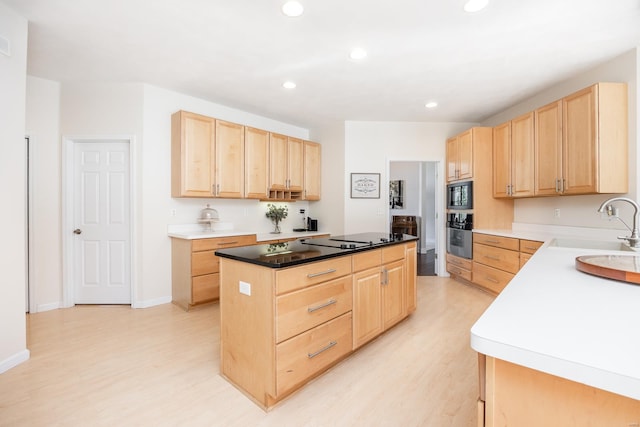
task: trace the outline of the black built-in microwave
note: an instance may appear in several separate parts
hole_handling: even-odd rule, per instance
[[[473,181],[466,181],[464,182],[458,182],[447,185],[447,209],[473,209]]]

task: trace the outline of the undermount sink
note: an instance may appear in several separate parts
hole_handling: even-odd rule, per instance
[[[549,246],[552,247],[575,248],[580,249],[607,250],[621,251],[640,252],[640,248],[631,248],[627,242],[605,240],[587,240],[572,238],[555,238],[550,242]]]

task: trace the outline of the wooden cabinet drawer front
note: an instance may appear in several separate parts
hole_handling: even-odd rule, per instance
[[[341,278],[280,296],[276,300],[276,342],[281,342],[289,338],[345,313],[352,310],[352,283],[351,276],[346,276]]]
[[[527,261],[531,258],[532,254],[524,253],[521,252],[520,255],[520,268],[525,265]]]
[[[452,274],[456,276],[458,276],[466,280],[471,281],[472,277],[472,272],[469,270],[463,269],[459,267],[456,265],[449,263],[447,263],[447,271]]]
[[[455,256],[450,254],[447,254],[446,259],[447,263],[449,263],[458,267],[462,269],[469,270],[473,269],[472,268],[472,260],[458,257]]]
[[[214,300],[219,298],[219,273],[209,274],[201,276],[193,277],[192,282],[192,304],[196,304],[207,301]]]
[[[474,269],[478,262],[512,273],[517,273],[519,269],[519,252],[474,243],[473,248],[473,253]]]
[[[215,273],[219,272],[219,258],[214,255],[214,251],[193,252],[191,255],[192,276],[197,276],[205,274]]]
[[[472,279],[473,282],[496,293],[500,293],[514,276],[513,274],[500,270],[481,264],[475,263],[474,261]]]
[[[405,254],[405,245],[401,244],[390,246],[382,249],[382,264],[386,263],[404,258]]]
[[[512,250],[519,251],[519,239],[515,238],[510,238],[501,236],[478,233],[473,233],[473,242]]]
[[[521,239],[519,248],[520,252],[531,254],[535,253],[539,247],[543,244],[543,242],[530,240],[525,240]]]
[[[192,251],[199,251],[212,250],[233,247],[252,245],[256,244],[256,235],[241,235],[239,236],[231,236],[215,238],[201,239],[194,239],[192,242]]]
[[[380,266],[382,262],[382,250],[378,249],[354,254],[352,257],[353,268],[353,272],[363,271],[364,270],[375,267]]]
[[[350,352],[352,348],[352,313],[348,313],[277,345],[276,350],[276,394],[279,395],[307,381],[308,378],[319,372]]]
[[[276,294],[278,295],[295,290],[300,289],[326,281],[341,277],[351,273],[352,262],[350,256],[342,256],[344,257],[335,258],[324,261],[321,261],[281,270],[276,271]]]

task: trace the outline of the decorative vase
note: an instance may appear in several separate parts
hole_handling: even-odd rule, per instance
[[[281,230],[279,225],[279,221],[275,220],[277,221],[274,221],[275,226],[274,231],[271,232],[271,234],[277,234],[281,233]]]

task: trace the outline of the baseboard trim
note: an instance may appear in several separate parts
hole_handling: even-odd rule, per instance
[[[18,365],[26,361],[30,358],[30,351],[27,349],[25,349],[4,360],[0,364],[0,374],[1,374]]]
[[[173,297],[169,296],[168,296],[163,297],[149,300],[136,302],[131,305],[132,308],[137,308],[135,309],[143,308],[147,308],[155,306],[164,304],[171,303]]]
[[[61,302],[54,302],[56,303],[41,304],[36,306],[37,313],[53,310],[58,309],[62,307]]]

